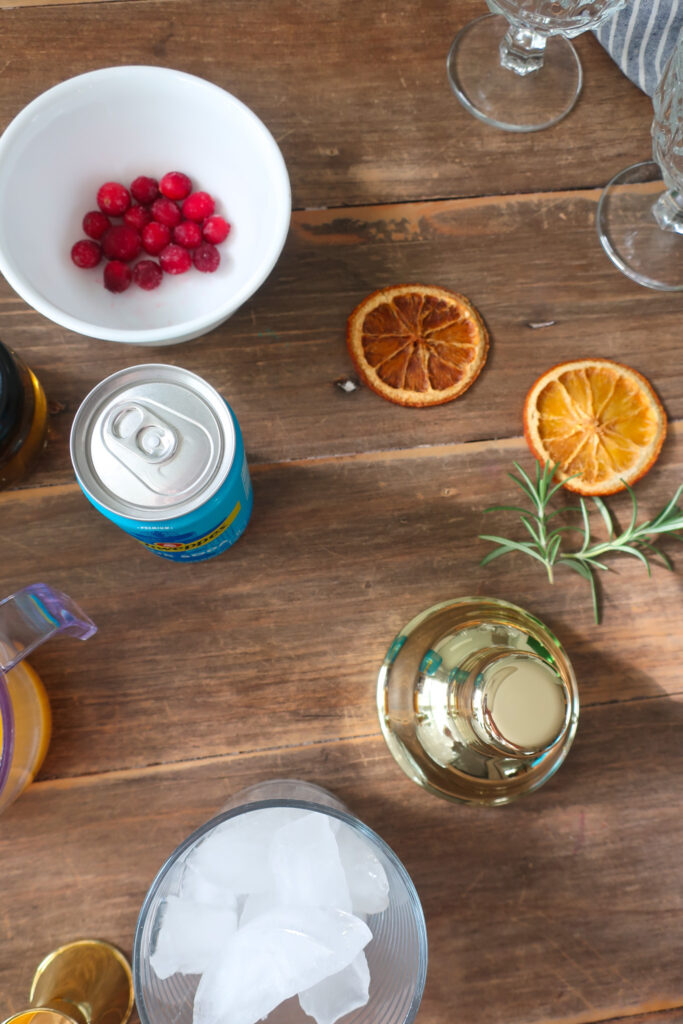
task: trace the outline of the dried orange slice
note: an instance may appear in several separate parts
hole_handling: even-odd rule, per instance
[[[362,301],[348,319],[347,342],[352,359],[363,381],[373,390],[390,401],[404,406],[426,407],[445,403],[459,396],[471,386],[483,367],[488,352],[488,334],[479,313],[465,297],[442,288],[417,284],[403,284],[376,291]]]
[[[556,479],[565,481],[567,489],[586,495],[604,495],[616,492],[640,479],[654,463],[661,449],[666,433],[666,415],[660,401],[646,378],[631,368],[609,360],[596,358],[571,361],[553,367],[536,381],[529,392],[524,407],[524,433],[532,452],[541,463],[557,464]],[[565,479],[575,473],[581,474],[570,480]]]

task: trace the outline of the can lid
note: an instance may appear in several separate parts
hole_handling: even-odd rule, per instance
[[[217,491],[229,473],[234,458],[236,443],[235,427],[227,405],[219,393],[198,375],[184,369],[163,364],[146,364],[117,372],[104,380],[87,395],[75,417],[71,435],[71,457],[79,483],[90,497],[109,511],[126,518],[154,521],[177,518],[198,508]]]
[[[0,341],[0,443],[13,431],[20,417],[23,406],[23,388],[20,374],[11,352]]]

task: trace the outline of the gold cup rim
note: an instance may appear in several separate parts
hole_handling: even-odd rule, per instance
[[[69,1024],[78,1024],[72,1017],[61,1011],[58,1011],[46,1006],[33,1006],[14,1013],[3,1021],[2,1024],[17,1024],[25,1017],[39,1013],[45,1013],[49,1014],[54,1018],[58,1017]]]
[[[65,954],[81,949],[100,950],[104,951],[110,962],[114,960],[123,973],[124,982],[127,986],[128,992],[127,1005],[123,1008],[116,1024],[126,1024],[132,1012],[134,1004],[134,990],[131,966],[127,958],[122,951],[108,941],[99,939],[79,939],[64,944],[49,952],[38,965],[33,976],[29,997],[29,1002],[33,1004],[40,981],[44,974],[48,971],[52,964]],[[54,1011],[70,1022],[74,1019],[61,1009]],[[42,1003],[30,1008],[34,1009],[50,1009]],[[80,1024],[77,1020],[73,1024]]]

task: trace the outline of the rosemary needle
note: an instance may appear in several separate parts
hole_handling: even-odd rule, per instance
[[[480,539],[496,544],[496,548],[482,559],[481,565],[486,565],[498,557],[520,551],[545,565],[549,581],[554,583],[554,567],[565,566],[580,574],[590,585],[595,622],[599,622],[597,571],[605,571],[610,568],[603,560],[605,555],[624,554],[640,559],[651,575],[650,560],[655,556],[670,570],[671,562],[654,542],[663,534],[683,541],[683,509],[677,505],[683,489],[682,485],[663,509],[653,519],[638,523],[638,503],[632,488],[625,484],[631,498],[632,512],[629,525],[618,533],[612,514],[602,499],[595,497],[591,499],[600,515],[607,533],[606,540],[595,542],[592,537],[587,501],[581,496],[578,505],[547,510],[551,500],[564,484],[552,482],[557,466],[536,464],[536,473],[534,481],[516,461],[514,465],[518,475],[508,474],[529,501],[530,509],[514,505],[494,505],[484,511],[504,511],[517,513],[530,538],[522,541],[491,535],[480,535]],[[568,512],[580,513],[580,525],[555,525],[555,517]],[[565,534],[574,532],[582,535],[580,547],[567,551],[564,546]]]

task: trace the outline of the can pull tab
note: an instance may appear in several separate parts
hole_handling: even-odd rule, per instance
[[[108,450],[143,483],[157,494],[180,494],[200,484],[211,462],[214,446],[209,434],[202,425],[174,410],[171,415],[179,421],[175,427],[163,417],[153,403],[129,402],[114,405],[102,424],[103,441]]]
[[[132,452],[138,457],[154,464],[173,456],[178,444],[177,432],[157,415],[152,416],[148,410],[137,404],[127,404],[113,409],[105,426],[105,435],[108,431],[118,444]]]

